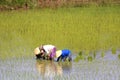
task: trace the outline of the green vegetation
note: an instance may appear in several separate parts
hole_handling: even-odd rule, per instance
[[[112,50],[112,54],[116,54],[116,48],[112,48],[111,52]]]
[[[118,56],[119,60],[120,58],[120,53]]]
[[[78,54],[80,56],[84,55],[83,54],[81,50]]]
[[[0,0],[0,9],[14,10],[15,8],[15,10],[21,8],[47,8],[45,7],[49,8],[53,8],[64,7],[76,7],[87,6],[91,5],[100,6],[108,5],[106,6],[110,5],[108,6],[115,5],[119,5],[120,4],[119,0]]]
[[[88,56],[88,61],[92,61],[93,60],[92,56]]]
[[[80,51],[76,57],[74,61],[78,62],[79,60],[83,60],[84,58],[82,51]]]
[[[77,52],[81,50],[90,51],[104,49],[102,50],[109,49],[114,46],[116,49],[120,47],[120,10],[120,6],[102,7],[95,7],[91,6],[93,7],[88,7],[68,8],[62,8],[51,10],[53,9],[47,9],[29,10],[25,11],[21,10],[15,11],[6,11],[0,12],[0,58],[19,56],[33,56],[33,52],[34,48],[41,45],[42,44],[51,44],[55,45],[59,49],[67,48],[72,50],[73,52]]]
[[[96,52],[94,50],[93,55],[93,57],[96,58]]]
[[[101,55],[101,57],[104,57],[105,56],[105,52],[102,52]]]

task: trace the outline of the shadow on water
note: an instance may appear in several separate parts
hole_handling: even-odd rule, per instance
[[[72,63],[66,62],[62,62],[64,63],[60,62],[59,63],[57,62],[49,61],[45,61],[37,60],[35,66],[36,64],[36,67],[40,76],[42,76],[42,78],[49,78],[50,79],[57,76],[62,76],[64,73],[64,75],[68,73],[70,73],[70,72],[72,68]]]

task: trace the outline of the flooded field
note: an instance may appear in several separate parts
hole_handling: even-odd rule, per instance
[[[18,10],[0,12],[0,80],[120,80],[120,45],[120,6],[118,5],[114,6],[110,5],[112,6],[106,6],[76,7],[74,8],[70,7],[66,8],[50,9],[33,9],[25,11]],[[55,45],[58,49],[62,49],[66,48],[71,50],[72,52],[76,54],[76,55],[71,56],[73,57],[73,61],[71,63],[67,62],[59,62],[61,63],[46,61],[40,61],[35,59],[34,56],[33,51],[36,46],[40,46],[42,44],[51,44]],[[107,49],[114,49],[113,53],[118,49],[119,49],[116,54],[114,54],[109,50]],[[83,51],[83,54],[81,56],[78,56],[80,51]],[[109,51],[95,51],[101,49],[102,50],[107,50]],[[93,56],[94,50],[95,54]],[[12,1],[10,0],[5,0],[8,1]],[[84,53],[88,53],[89,54],[84,54]],[[78,57],[76,60],[77,55]],[[85,51],[82,50],[87,50]],[[78,59],[81,58],[80,60]]]
[[[30,57],[26,58],[25,57],[21,58],[15,58],[4,60],[0,60],[0,80],[120,80],[120,61],[116,55],[120,54],[119,53],[118,51],[116,54],[112,55],[110,51],[107,51],[107,53],[102,59],[98,54],[96,57],[92,62],[85,60],[81,60],[78,62],[73,62],[75,61],[69,62],[59,62],[44,61],[36,60],[34,57]],[[74,56],[73,57],[74,59]]]

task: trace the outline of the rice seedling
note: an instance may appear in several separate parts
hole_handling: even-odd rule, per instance
[[[93,54],[94,60],[96,57],[96,52],[94,50]]]
[[[79,60],[83,60],[84,58],[83,53],[84,52],[80,51],[74,60],[74,61],[78,62]]]
[[[92,61],[93,59],[93,57],[92,56],[88,56],[88,61]]]
[[[84,55],[83,54],[81,50],[78,54],[80,56]]]
[[[106,50],[104,49],[109,49],[112,47],[120,47],[120,34],[119,28],[120,22],[119,24],[120,18],[120,11],[119,6],[112,6],[104,7],[106,6],[100,7],[95,7],[91,6],[93,7],[86,7],[70,8],[60,8],[52,10],[53,9],[43,9],[23,11],[6,11],[0,12],[0,55],[1,53],[0,58],[6,58],[9,52],[9,57],[13,57],[20,56],[18,57],[25,56],[33,56],[33,51],[35,47],[40,45],[43,44],[54,44],[59,49],[65,48],[69,48],[72,51],[79,52],[77,51],[83,50],[87,50],[92,51],[101,49]]]
[[[106,55],[105,54],[102,50],[101,56],[102,58]]]
[[[0,80],[24,80],[22,79],[29,80],[29,79],[36,80],[38,79],[43,80],[47,79],[45,80],[51,79],[49,80],[54,80],[55,76],[55,80],[74,80],[72,79],[81,80],[111,80],[109,79],[116,80],[120,80],[120,70],[119,65],[120,65],[119,61],[106,61],[102,60],[98,61],[93,60],[93,57],[96,57],[97,54],[95,52],[92,54],[88,54],[92,51],[100,50],[100,49],[104,50],[109,49],[114,46],[116,49],[113,49],[112,53],[116,53],[116,50],[118,48],[120,47],[120,35],[120,6],[112,6],[108,7],[104,6],[102,7],[89,7],[65,8],[53,9],[55,10],[49,9],[30,10],[26,11],[6,11],[0,12]],[[37,61],[32,57],[34,56],[33,51],[35,47],[40,45],[43,44],[55,44],[58,49],[67,48],[68,48],[72,51],[79,52],[76,57],[75,60],[76,62],[69,63],[69,62],[61,64],[55,62],[55,63],[48,62],[36,64],[38,62],[34,62]],[[101,57],[104,57],[105,53],[106,52],[102,52]],[[87,56],[87,61],[82,60]],[[60,74],[59,73],[63,75],[61,76],[56,76],[56,74]],[[54,76],[53,77],[50,73],[51,70],[52,72]],[[84,51],[85,49],[85,53],[81,52],[78,51]],[[94,61],[92,63],[88,63],[90,62],[88,61]],[[41,71],[42,74],[38,73]],[[120,55],[117,56],[120,57]]]
[[[118,56],[119,60],[120,58],[120,53]]]
[[[112,48],[111,52],[112,50],[112,54],[116,54],[116,48]]]

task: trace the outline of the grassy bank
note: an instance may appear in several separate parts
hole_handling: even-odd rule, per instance
[[[56,45],[58,49],[68,48],[75,52],[79,52],[81,50],[104,50],[112,48],[119,48],[120,46],[120,10],[120,6],[113,6],[109,7],[89,7],[69,8],[62,8],[51,10],[53,9],[41,9],[37,10],[19,11],[14,11],[6,12],[8,11],[0,12],[0,58],[4,58],[7,56],[29,56],[29,55],[33,56],[33,49],[38,46],[42,44],[52,44]]]

